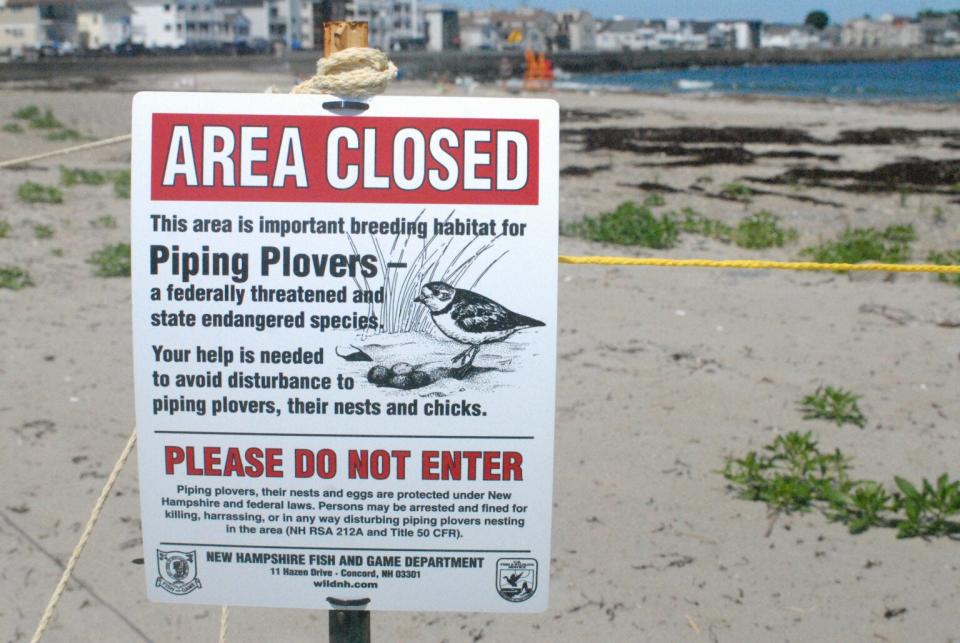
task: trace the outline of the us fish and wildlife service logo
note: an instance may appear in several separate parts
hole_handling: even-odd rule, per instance
[[[181,551],[167,551],[157,550],[157,559],[159,575],[155,585],[174,595],[185,595],[197,589],[202,587],[200,581],[197,577],[197,568],[196,551],[187,552]]]
[[[496,568],[497,574],[496,588],[499,595],[506,600],[512,602],[523,602],[532,597],[537,588],[538,578],[538,563],[536,559],[498,559]]]

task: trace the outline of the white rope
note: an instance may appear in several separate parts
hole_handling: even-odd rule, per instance
[[[227,637],[229,613],[229,606],[223,605],[221,608],[221,613],[219,635],[219,643],[226,643]]]
[[[127,141],[131,139],[131,133],[122,135],[52,151],[0,162],[0,168],[4,168],[21,165],[34,161],[57,156],[101,147]]]
[[[376,49],[352,47],[340,51],[318,60],[316,74],[293,88],[291,94],[328,94],[361,98],[383,93],[389,83],[397,74],[397,68],[384,53]]]
[[[51,621],[58,603],[63,594],[80,557],[101,514],[106,501],[136,442],[137,433],[135,428],[108,477],[88,519],[80,538],[72,552],[58,584],[45,609],[39,621],[30,643],[38,643]]]

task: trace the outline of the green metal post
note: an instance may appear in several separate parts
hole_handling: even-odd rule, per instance
[[[370,629],[370,612],[365,609],[330,609],[329,614],[329,643],[370,643],[371,638]],[[327,598],[332,607],[363,607],[369,603],[369,599],[347,600]]]

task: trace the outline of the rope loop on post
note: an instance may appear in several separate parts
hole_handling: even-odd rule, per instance
[[[317,74],[294,87],[290,93],[297,94],[328,94],[363,98],[383,93],[389,83],[397,74],[397,68],[382,51],[371,48],[351,47],[319,59],[317,65]]]

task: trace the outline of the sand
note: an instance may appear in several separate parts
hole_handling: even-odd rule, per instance
[[[855,537],[817,513],[769,517],[764,506],[736,498],[718,472],[726,457],[759,447],[788,430],[811,430],[827,451],[839,447],[854,457],[854,476],[891,481],[895,473],[915,480],[948,472],[956,478],[960,438],[960,291],[927,275],[850,277],[831,273],[561,266],[559,376],[551,610],[536,616],[433,613],[374,613],[375,641],[812,641],[958,641],[960,560],[954,540],[897,540],[892,529],[876,529]],[[129,280],[94,278],[86,260],[97,247],[128,239],[128,202],[114,197],[110,185],[67,187],[62,205],[24,205],[15,190],[24,180],[58,183],[60,165],[118,171],[130,160],[124,145],[37,163],[25,170],[0,170],[0,214],[13,228],[0,243],[0,262],[29,269],[36,286],[16,292],[0,289],[0,489],[0,640],[27,641],[133,422]],[[856,192],[752,183],[753,188],[777,191],[746,204],[715,198],[723,184],[746,177],[773,177],[794,166],[866,170],[907,157],[958,158],[947,134],[889,145],[830,144],[846,128],[960,129],[958,107],[848,104],[760,99],[556,93],[565,112],[561,167],[611,166],[588,176],[566,176],[561,183],[561,218],[567,222],[648,195],[635,184],[654,183],[682,191],[665,194],[667,211],[689,207],[732,223],[750,211],[771,210],[799,232],[799,240],[782,249],[751,251],[688,234],[670,251],[609,247],[563,236],[562,253],[648,256],[786,259],[847,227],[912,222],[918,234],[913,257],[921,261],[930,250],[960,247],[960,206],[942,185],[932,193]],[[151,604],[144,601],[135,461],[125,469],[47,635],[49,641],[215,640],[220,609]],[[750,165],[665,166],[678,157],[613,150],[583,151],[582,127],[796,127],[822,142],[809,145],[749,144],[750,152],[793,150],[841,155],[837,161],[760,156]],[[86,135],[103,137],[127,132],[132,92],[137,89],[257,90],[294,81],[284,76],[219,74],[141,77],[99,90],[9,89],[0,94],[0,116],[30,103],[45,107]],[[230,641],[325,641],[328,616],[322,612],[236,608],[231,613]],[[801,419],[795,403],[823,383],[859,392],[868,423],[864,429]],[[37,133],[0,134],[0,159],[63,147]],[[392,93],[438,93],[434,86],[399,84]],[[90,223],[105,214],[116,217],[117,228],[96,228]],[[34,239],[34,223],[53,227],[51,239]],[[837,205],[797,201],[798,195]]]

